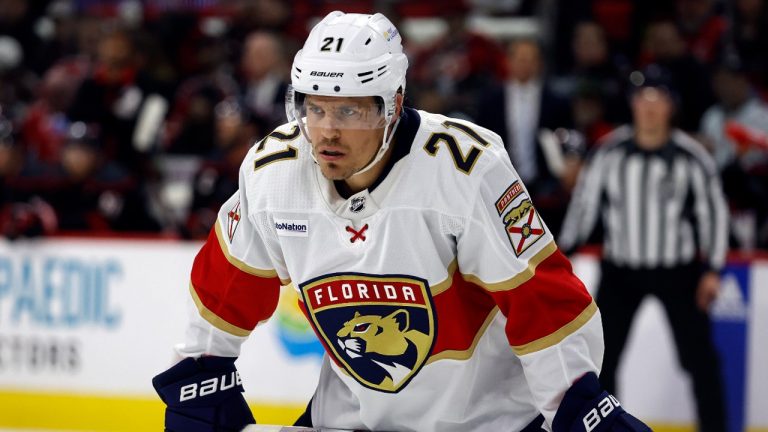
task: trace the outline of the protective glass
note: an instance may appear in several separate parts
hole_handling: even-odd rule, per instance
[[[292,88],[286,98],[286,105],[289,120],[299,120],[301,128],[316,128],[346,130],[360,130],[383,129],[387,123],[381,98],[367,96],[363,97],[354,97],[306,95],[296,92]]]

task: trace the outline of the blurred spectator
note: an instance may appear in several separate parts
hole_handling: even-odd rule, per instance
[[[680,98],[676,116],[677,126],[686,131],[698,131],[701,117],[706,109],[714,102],[710,84],[710,74],[708,68],[692,55],[674,22],[662,20],[651,23],[647,30],[645,41],[644,63],[653,62],[658,64],[670,73],[673,85],[677,90]]]
[[[34,194],[37,183],[34,179],[41,178],[45,172],[41,165],[36,163],[25,156],[24,148],[18,143],[12,122],[2,115],[2,108],[0,105],[0,235],[7,238],[12,239],[22,236],[34,236],[53,233],[57,228],[54,210],[46,203]]]
[[[21,167],[21,162],[19,158],[21,154],[15,145],[13,134],[13,126],[11,122],[2,115],[2,106],[0,106],[0,178],[4,180],[14,175],[17,170]],[[10,192],[8,187],[2,187],[0,189],[5,197]]]
[[[156,40],[155,49],[162,51],[174,68],[172,72],[176,75],[176,79],[180,81],[199,73],[202,66],[199,61],[208,57],[205,53],[201,55],[200,51],[208,52],[214,50],[210,46],[209,38],[204,35],[201,29],[201,19],[190,11],[170,11],[147,23],[147,27]],[[222,57],[227,53],[219,46],[217,51],[218,57]]]
[[[67,114],[72,121],[80,121],[96,124],[101,130],[105,154],[134,172],[146,173],[148,162],[147,155],[154,145],[168,106],[164,89],[161,84],[154,80],[138,67],[134,44],[129,34],[121,29],[106,34],[99,42],[97,60],[92,74],[83,81]]]
[[[368,14],[374,10],[379,11],[378,6],[388,7],[387,3],[394,3],[390,0],[325,0],[321,1],[313,0],[307,1],[312,7],[312,15],[316,17],[322,17],[336,10],[341,10],[347,13],[357,13]],[[420,3],[425,4],[431,2],[422,0]]]
[[[714,156],[719,168],[722,169],[735,161],[748,168],[765,161],[766,157],[766,152],[758,149],[742,148],[730,137],[726,133],[726,124],[730,122],[768,133],[768,105],[760,99],[748,79],[746,72],[740,64],[724,63],[717,68],[712,81],[717,102],[706,111],[701,121],[701,132],[711,145]]]
[[[196,76],[187,80],[180,86],[174,99],[172,111],[166,124],[166,152],[171,153],[203,156],[208,154],[215,148],[215,125],[216,121],[214,110],[217,104],[229,98],[238,97],[238,85],[230,75],[215,70],[211,74]]]
[[[591,79],[584,79],[578,83],[571,99],[571,105],[574,129],[582,134],[584,138],[585,152],[591,150],[606,135],[614,129],[614,123],[608,121],[606,117],[610,115],[605,100],[603,83],[597,82]]]
[[[193,16],[177,14],[173,19],[169,19],[164,23],[170,27],[164,31],[170,31],[178,26],[187,36],[174,42],[180,45],[179,59],[183,66],[182,71],[185,78],[178,87],[173,98],[170,113],[166,122],[163,137],[164,150],[170,153],[204,156],[214,148],[214,108],[216,104],[227,98],[236,96],[240,90],[233,76],[233,69],[229,61],[229,45],[222,35],[215,32],[204,32],[204,24]]]
[[[471,5],[474,13],[487,14],[495,16],[509,15],[520,16],[529,16],[534,14],[538,1],[536,0],[466,0],[467,4]]]
[[[574,62],[573,69],[574,73],[588,76],[598,79],[616,80],[619,74],[617,68],[611,61],[609,48],[605,36],[604,31],[596,22],[584,21],[577,24],[573,34],[572,50]],[[618,93],[618,88],[613,90]]]
[[[37,19],[34,25],[35,33],[41,38],[41,45],[37,52],[46,69],[39,72],[41,76],[62,58],[79,57],[83,55],[84,47],[80,45],[82,38],[82,33],[87,26],[88,17],[78,16],[74,2],[67,0],[54,0],[47,5],[44,15]]]
[[[541,22],[542,40],[553,43],[551,70],[557,67],[557,79],[544,80],[540,49],[532,49],[536,73],[526,72],[525,60],[505,59],[505,51],[495,40],[466,28],[468,15],[534,16],[545,6],[534,0],[453,0],[414,2],[395,0],[295,0],[235,0],[223,2],[47,1],[0,0],[0,104],[6,117],[15,122],[14,144],[5,146],[6,160],[20,160],[3,180],[27,207],[44,173],[60,164],[67,129],[73,120],[97,125],[101,131],[100,157],[120,165],[134,177],[139,189],[160,192],[170,169],[179,184],[184,176],[188,190],[197,166],[221,166],[218,105],[231,100],[242,109],[242,128],[266,133],[283,119],[283,95],[287,82],[283,63],[305,38],[310,20],[336,8],[358,13],[381,9],[409,18],[419,17],[443,19],[448,30],[431,44],[410,49],[409,98],[430,111],[473,118],[502,134],[521,174],[530,175],[529,187],[542,189],[539,206],[546,212],[549,203],[563,208],[583,146],[591,149],[612,126],[630,119],[623,78],[635,67],[657,62],[671,70],[680,99],[676,122],[682,129],[710,136],[735,213],[756,218],[753,244],[768,245],[766,170],[761,150],[746,150],[765,129],[754,114],[763,110],[758,96],[768,96],[768,9],[765,0],[554,0],[556,23]],[[716,57],[735,52],[743,62],[738,75],[747,77],[753,87],[744,103],[740,80],[719,69],[715,78],[718,96],[716,105],[710,82],[710,66]],[[538,92],[515,92],[519,105],[524,94],[538,94],[527,113],[510,108],[512,89],[539,88]],[[159,215],[172,207],[164,194],[152,194],[151,209]],[[727,138],[718,122],[744,126],[739,139]],[[185,217],[168,217],[170,228],[184,223]],[[527,147],[514,145],[515,139],[535,143]],[[546,215],[556,230],[558,215]],[[183,209],[189,208],[189,194],[183,201]],[[197,203],[207,199],[201,195],[191,199]],[[518,62],[517,73],[507,65]]]
[[[555,41],[555,59],[558,73],[562,73],[570,68],[570,55],[572,51],[572,36],[577,25],[584,21],[591,21],[597,24],[604,32],[608,46],[615,57],[615,61],[623,70],[625,65],[631,66],[632,60],[636,58],[642,44],[643,32],[648,23],[663,17],[674,17],[674,1],[664,0],[558,0],[557,5],[555,28],[552,36]]]
[[[161,15],[149,23],[143,37],[138,38],[137,46],[141,48],[140,56],[146,57],[147,68],[157,77],[169,77],[173,76],[173,80],[181,82],[195,76],[206,75],[216,72],[232,73],[230,59],[234,51],[235,41],[227,40],[224,36],[228,28],[226,21],[222,17],[197,15],[192,11],[183,9]]]
[[[764,0],[736,0],[733,4],[732,40],[738,56],[742,59],[745,69],[752,81],[760,86],[763,92],[768,91],[768,6]]]
[[[193,197],[186,223],[185,235],[189,237],[203,239],[208,235],[221,206],[238,188],[239,168],[245,155],[258,138],[270,130],[262,130],[245,108],[238,103],[236,99],[232,98],[218,103],[214,109],[216,122],[215,148],[201,165],[195,175]]]
[[[707,110],[702,120],[701,135],[712,148],[715,159],[721,172],[725,191],[731,203],[735,218],[741,222],[733,225],[734,235],[740,247],[750,249],[758,245],[763,246],[768,245],[767,233],[761,227],[768,225],[768,147],[758,147],[749,136],[768,137],[768,105],[758,98],[741,64],[732,62],[720,65],[714,75],[713,86],[719,102]]]
[[[44,7],[44,2],[34,2],[26,0],[0,0],[0,35],[5,35],[18,42],[24,57],[24,67],[32,70],[37,73],[43,72],[47,64],[44,58],[40,58],[42,42],[34,30],[36,17],[42,12],[39,8]]]
[[[85,15],[87,16],[78,16],[76,19],[77,42],[77,54],[93,62],[98,58],[99,45],[104,35],[104,20],[98,17]]]
[[[25,115],[21,129],[21,139],[30,155],[45,163],[54,163],[60,159],[61,148],[63,144],[69,124],[66,113],[74,101],[75,95],[80,84],[87,74],[89,69],[89,64],[84,58],[73,58],[61,62],[47,71],[39,88],[37,99],[29,107]]]
[[[26,65],[26,54],[18,41],[10,36],[0,36],[0,104],[3,108],[6,116],[10,118],[16,118],[22,113],[26,105],[32,101],[38,81],[36,76]]]
[[[23,160],[23,154],[15,144],[10,134],[10,126],[8,121],[4,118],[0,118],[0,205],[4,206],[14,201],[14,191],[9,184],[9,180],[15,177],[22,166]]]
[[[572,124],[569,104],[555,95],[544,79],[544,69],[541,48],[537,41],[530,39],[518,39],[509,43],[507,53],[509,76],[503,86],[497,86],[481,93],[478,105],[477,123],[499,134],[504,140],[513,165],[533,195],[537,196],[537,207],[553,231],[557,233],[564,213],[567,197],[560,181],[561,173],[555,166],[550,148],[551,140],[542,140],[544,128],[550,132],[560,128],[569,128]],[[553,151],[560,156],[554,159],[563,159],[563,142],[555,142]]]
[[[466,24],[466,14],[469,10],[463,3],[451,2],[442,9],[448,30],[434,42],[413,54],[413,63],[409,70],[410,92],[416,101],[414,105],[419,106],[428,111],[443,113],[460,117],[477,117],[473,109],[477,92],[483,91],[492,83],[499,82],[505,77],[506,69],[503,49],[494,40],[470,30]]]
[[[173,91],[174,85],[178,78],[178,74],[159,42],[157,37],[144,28],[140,28],[133,31],[131,35],[134,48],[136,69],[144,76],[148,83],[152,83],[152,89],[165,98],[169,98]],[[218,56],[214,56],[211,61],[216,61],[223,62],[226,57],[223,55]],[[202,50],[204,45],[195,43],[197,50]]]
[[[125,170],[105,157],[101,151],[102,144],[97,127],[80,122],[75,122],[69,127],[59,163],[55,166],[38,181],[39,188],[34,192],[55,209],[58,229],[65,230],[112,231],[156,231],[160,228],[149,215],[140,186]]]
[[[631,52],[634,47],[634,34],[637,30],[633,18],[638,15],[639,4],[644,3],[630,0],[597,0],[591,2],[591,14],[599,25],[604,29],[612,46],[622,52]]]
[[[716,13],[714,0],[676,0],[676,10],[677,22],[690,53],[699,61],[706,64],[712,63],[716,58],[721,39],[727,27],[725,19]]]
[[[308,35],[308,29],[307,22],[310,17],[324,15],[314,10],[323,6],[327,2],[321,1],[307,0],[288,2],[277,0],[235,0],[236,9],[233,14],[232,24],[228,32],[228,39],[243,41],[251,33],[257,31],[266,31],[280,34],[285,38],[287,43],[297,45]]]
[[[605,109],[602,115],[608,117],[611,121],[616,123],[626,121],[629,115],[625,98],[624,83],[622,77],[626,75],[626,71],[622,71],[615,63],[609,48],[604,30],[596,23],[592,21],[583,21],[577,23],[573,33],[571,54],[573,59],[573,65],[567,72],[553,81],[553,87],[560,93],[569,98],[575,97],[580,90],[589,87],[592,95],[599,95]]]
[[[244,46],[240,65],[242,77],[242,86],[246,108],[250,111],[250,115],[260,120],[266,129],[270,130],[285,122],[285,95],[288,85],[285,77],[284,52],[279,39],[275,34],[264,32],[255,32],[247,36]]]

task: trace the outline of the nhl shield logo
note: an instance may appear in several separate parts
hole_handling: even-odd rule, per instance
[[[365,196],[360,196],[352,199],[349,207],[350,211],[354,213],[358,213],[362,211],[365,207],[365,203],[366,199]]]
[[[400,275],[373,275],[351,273],[326,275],[301,284],[300,289],[308,315],[315,330],[334,361],[363,386],[383,392],[396,393],[406,386],[426,362],[434,344],[436,331],[434,310],[427,281],[416,277]]]
[[[544,226],[538,213],[528,198],[524,198],[518,205],[513,208],[504,216],[503,221],[515,255],[519,257],[524,251],[545,234]]]

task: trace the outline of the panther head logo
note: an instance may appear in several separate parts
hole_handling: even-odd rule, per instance
[[[363,365],[356,370],[366,370],[367,380],[386,387],[396,387],[411,375],[414,368],[426,358],[430,344],[429,336],[415,329],[411,329],[409,312],[401,308],[384,317],[377,315],[362,315],[356,311],[353,318],[346,322],[336,335],[338,344],[351,361]]]
[[[429,286],[426,280],[415,276],[403,275],[374,275],[359,273],[332,273],[299,284],[303,306],[316,333],[322,342],[329,356],[342,371],[361,385],[373,390],[388,393],[396,393],[405,388],[426,364],[436,340],[436,318]]]

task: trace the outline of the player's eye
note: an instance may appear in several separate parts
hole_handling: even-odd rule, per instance
[[[357,109],[353,107],[341,107],[338,112],[341,117],[346,118],[351,118],[357,116],[359,113],[358,109]]]
[[[370,323],[362,323],[354,326],[353,331],[355,332],[362,333],[368,330],[370,326]]]
[[[308,111],[309,112],[315,115],[321,115],[324,113],[323,109],[318,106],[314,105],[309,105],[307,109]]]

